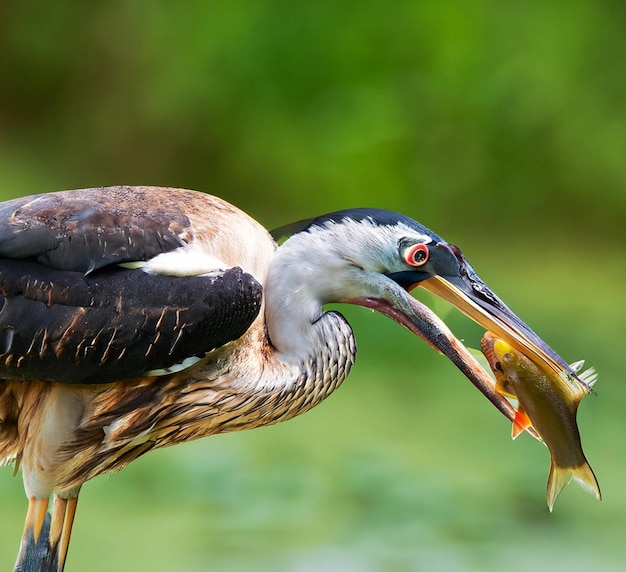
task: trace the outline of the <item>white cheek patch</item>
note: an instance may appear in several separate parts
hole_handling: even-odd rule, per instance
[[[198,248],[188,247],[183,247],[173,251],[160,254],[149,260],[124,263],[120,264],[121,267],[133,269],[140,269],[149,274],[176,276],[180,277],[199,276],[206,276],[223,272],[230,267],[224,262]]]

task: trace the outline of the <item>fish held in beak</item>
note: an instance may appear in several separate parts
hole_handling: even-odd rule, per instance
[[[514,420],[512,433],[514,438],[524,431],[533,428],[550,451],[551,464],[547,488],[547,502],[551,512],[559,493],[573,478],[600,500],[601,494],[597,480],[583,452],[576,417],[578,406],[581,400],[588,392],[585,388],[595,383],[596,376],[592,369],[580,374],[582,385],[576,380],[556,374],[551,370],[546,372],[520,351],[492,332],[486,332],[481,341],[481,348],[496,379],[496,391],[504,396],[517,399],[518,405]],[[580,362],[571,366],[576,372],[583,366]]]
[[[492,332],[520,352],[529,357],[543,369],[563,378],[569,383],[579,386],[580,391],[588,393],[590,388],[567,363],[513,312],[481,279],[457,247],[446,243],[439,243],[436,248],[439,265],[438,273],[421,281],[419,285],[441,298],[447,301],[488,331]]]

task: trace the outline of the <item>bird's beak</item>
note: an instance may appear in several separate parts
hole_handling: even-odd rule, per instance
[[[472,354],[454,335],[442,320],[431,310],[412,296],[404,289],[398,286],[388,288],[382,296],[351,298],[342,301],[373,309],[391,318],[425,340],[430,345],[451,360],[464,374],[489,400],[500,411],[512,422],[515,417],[516,410],[502,395],[495,390],[495,382],[493,378],[478,362]]]
[[[421,286],[450,303],[473,320],[526,355],[549,375],[576,381],[589,390],[588,386],[578,379],[571,367],[498,298],[476,273],[457,248],[440,241],[429,250],[430,260],[434,262],[429,268],[423,267],[415,271],[386,274],[391,280],[371,286],[366,290],[376,292],[375,296],[358,296],[343,301],[368,307],[388,316],[422,338],[452,361],[485,396],[512,422],[515,417],[515,409],[495,388],[495,381],[490,371],[482,367],[473,355],[454,335],[442,320],[427,307],[408,293],[413,287]],[[538,438],[532,428],[529,432]]]
[[[487,330],[492,332],[528,357],[550,375],[573,379],[587,387],[575,374],[567,363],[498,298],[495,294],[480,278],[458,250],[449,246],[457,259],[458,268],[449,276],[439,275],[432,276],[419,282],[422,287],[447,301]]]

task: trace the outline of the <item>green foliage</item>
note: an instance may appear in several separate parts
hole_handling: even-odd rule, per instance
[[[380,204],[415,214],[431,224],[469,231],[491,225],[501,229],[534,223],[573,229],[582,223],[605,232],[623,233],[626,127],[623,70],[625,8],[621,2],[576,1],[572,2],[398,2],[392,6],[376,1],[354,3],[263,1],[169,3],[137,0],[132,2],[82,3],[5,2],[1,10],[0,57],[2,61],[0,100],[2,188],[6,196],[61,188],[120,183],[168,184],[202,189],[228,197],[274,225],[295,216],[358,204]]]
[[[549,516],[543,499],[549,454],[528,437],[509,443],[508,426],[448,363],[391,323],[368,313],[349,311],[361,347],[357,367],[344,388],[315,411],[286,424],[245,434],[224,436],[147,456],[118,475],[99,478],[84,487],[67,569],[234,570],[460,570],[622,570],[624,558],[624,397],[618,341],[624,339],[624,215],[626,211],[626,116],[624,71],[626,3],[613,0],[511,1],[302,2],[249,0],[174,3],[165,1],[51,2],[5,0],[0,7],[0,198],[60,189],[117,184],[152,184],[202,189],[233,201],[269,227],[339,208],[366,205],[396,209],[414,217],[461,246],[484,279],[567,360],[585,358],[599,370],[598,397],[583,400],[580,416],[583,443],[604,491],[602,504],[570,485]],[[1,477],[0,568],[9,569],[17,548],[25,507],[19,482],[5,469]],[[475,346],[478,332],[452,313],[447,321]]]

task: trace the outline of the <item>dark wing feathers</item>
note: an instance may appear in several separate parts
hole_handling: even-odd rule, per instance
[[[142,271],[119,268],[118,263],[148,259],[176,249],[193,240],[194,230],[184,208],[196,208],[189,191],[140,187],[108,187],[45,194],[15,199],[0,204],[0,379],[43,380],[77,383],[108,382],[141,375],[151,370],[168,369],[193,356],[200,356],[242,335],[258,315],[261,302],[261,287],[253,277],[236,268],[212,276],[178,277],[146,274]]]
[[[211,277],[176,277],[146,274],[142,271],[116,268],[102,270],[86,276],[79,272],[53,270],[36,263],[8,260],[0,260],[0,378],[9,379],[57,381],[71,383],[102,383],[138,376],[151,370],[169,368],[192,356],[200,356],[241,336],[258,315],[261,303],[261,287],[254,278],[237,267]]]
[[[165,210],[151,198],[148,190],[140,187],[110,187],[105,190],[97,188],[46,194],[20,198],[0,203],[0,258],[31,259],[55,268],[86,273],[113,263],[147,259],[182,246],[190,234],[190,222],[182,210],[171,200]]]

